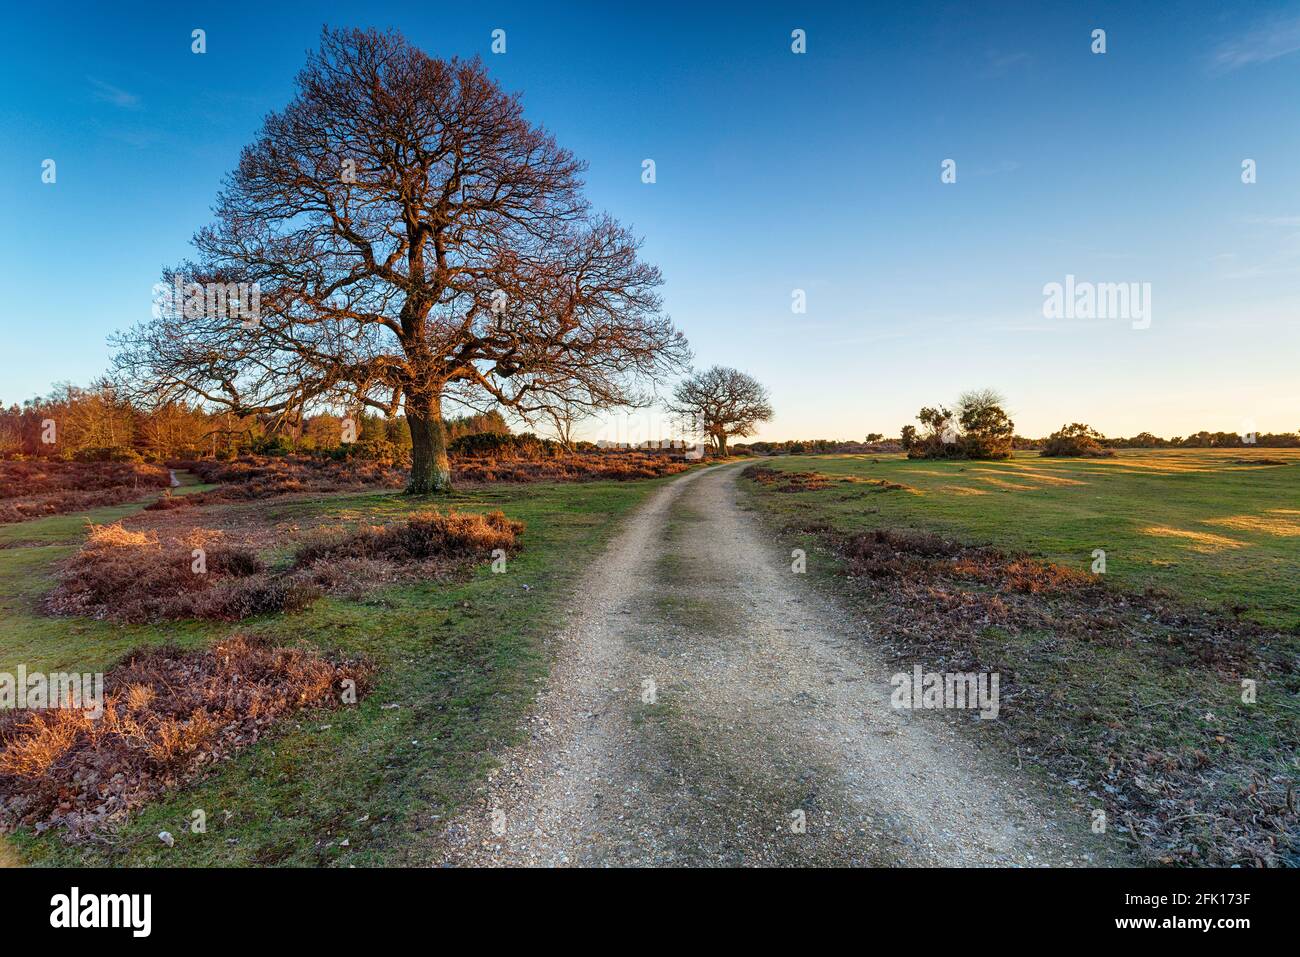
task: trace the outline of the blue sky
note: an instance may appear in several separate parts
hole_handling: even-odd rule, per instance
[[[937,5],[655,4],[472,4],[461,14],[430,3],[23,5],[10,10],[0,48],[0,343],[0,402],[47,392],[54,381],[87,382],[107,366],[106,334],[146,317],[161,268],[184,259],[225,175],[268,111],[281,108],[322,24],[395,26],[433,55],[481,55],[504,88],[522,91],[527,113],[589,164],[588,196],[644,237],[644,257],[663,268],[666,305],[704,365],[720,363],[748,370],[769,386],[777,413],[761,437],[859,437],[872,430],[894,435],[921,405],[952,400],[963,388],[990,385],[1004,392],[1022,434],[1040,434],[1081,419],[1108,433],[1300,429],[1300,17],[1300,3]],[[1043,287],[1070,274],[1082,281],[1151,283],[1151,327],[1135,330],[1127,319],[1044,319]],[[190,31],[207,30],[207,54],[190,53]],[[507,53],[490,53],[492,29],[507,30]],[[1106,29],[1107,53],[1090,52],[1092,29]],[[56,159],[57,183],[41,183],[41,160]],[[807,31],[807,53],[790,52],[792,29]],[[957,183],[940,183],[940,163],[956,160]],[[641,183],[642,159],[656,160],[657,183]],[[1256,160],[1258,182],[1242,184],[1241,162]],[[806,290],[807,313],[792,313],[792,290]]]

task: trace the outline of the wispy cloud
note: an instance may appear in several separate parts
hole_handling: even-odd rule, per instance
[[[122,109],[137,110],[141,108],[140,96],[93,77],[86,77],[91,85],[91,96],[98,101],[105,102]]]
[[[1228,280],[1257,279],[1264,277],[1282,275],[1293,275],[1300,271],[1300,232],[1281,238],[1271,252],[1255,262],[1241,262],[1240,257],[1216,257],[1218,262],[1230,268],[1219,277]]]
[[[1300,52],[1300,17],[1288,19],[1279,19],[1245,34],[1226,41],[1215,50],[1211,57],[1211,71],[1220,73],[1229,72],[1251,65],[1268,62],[1278,58]]]
[[[1288,227],[1295,227],[1300,226],[1300,216],[1251,216],[1244,219],[1247,224]]]
[[[1014,69],[1027,66],[1034,60],[1031,54],[1024,51],[1018,51],[1007,53],[989,49],[985,54],[985,63],[980,75],[986,78],[1003,76]]]

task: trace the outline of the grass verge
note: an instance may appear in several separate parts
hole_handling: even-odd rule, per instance
[[[301,613],[249,619],[238,626],[239,632],[344,655],[362,654],[376,667],[371,691],[358,707],[285,722],[275,734],[218,766],[206,777],[147,806],[121,827],[72,844],[57,833],[8,835],[0,849],[31,864],[142,866],[277,866],[417,865],[423,863],[421,831],[436,829],[480,784],[498,752],[513,740],[547,664],[546,641],[562,618],[567,591],[610,536],[617,521],[663,480],[490,487],[457,493],[431,504],[460,511],[502,511],[527,525],[526,548],[510,559],[503,575],[482,566],[466,582],[402,584],[371,592],[358,601],[327,597]],[[104,670],[133,648],[165,645],[203,647],[235,630],[229,625],[195,621],[155,625],[123,625],[85,619],[51,619],[40,614],[39,601],[54,585],[54,565],[77,549],[87,520],[104,524],[139,509],[136,505],[0,528],[0,671]],[[308,501],[268,501],[233,507],[256,510],[259,521],[385,521],[430,506],[429,501],[382,493],[337,495]],[[206,833],[192,833],[193,810],[205,811]],[[171,848],[157,838],[164,830],[175,836]]]
[[[761,465],[780,472],[816,472],[832,480],[740,480],[749,505],[809,556],[809,577],[851,604],[893,661],[929,671],[996,671],[1003,676],[1000,720],[969,723],[973,734],[1075,789],[1152,863],[1294,865],[1300,862],[1296,812],[1300,638],[1288,629],[1299,600],[1293,576],[1252,583],[1251,570],[1288,562],[1296,543],[1253,522],[1254,557],[1220,565],[1189,560],[1180,537],[1160,536],[1148,542],[1143,529],[1157,522],[1192,530],[1226,516],[1284,516],[1287,487],[1294,499],[1297,465],[1271,467],[1274,476],[1255,488],[1221,457],[1190,453],[1183,459],[1162,455],[1124,455],[1122,473],[1092,472],[1093,463],[1028,463],[1049,477],[1020,477],[1026,488],[971,496],[953,490],[987,484],[988,475],[964,478],[961,463],[874,461],[869,457],[806,457],[766,460]],[[1097,527],[1104,528],[1119,552],[1140,547],[1150,559],[1119,576],[1093,579],[1085,562]],[[1039,562],[1040,574],[1006,553],[1024,551],[1048,558],[1073,557],[1064,575]],[[1217,570],[1214,592],[1251,603],[1242,608],[1204,599],[1202,582]],[[1245,702],[1242,681],[1254,682],[1256,699]],[[918,491],[880,486],[881,479]],[[935,543],[934,532],[957,538]]]

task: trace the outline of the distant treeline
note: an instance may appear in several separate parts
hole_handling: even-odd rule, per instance
[[[900,451],[901,447],[898,439],[888,440],[875,436],[873,441],[867,442],[821,439],[809,440],[788,440],[780,442],[759,441],[750,443],[734,443],[731,447],[734,452],[767,455],[802,454],[845,454],[875,452]]]
[[[87,461],[165,461],[171,459],[227,458],[243,454],[283,454],[287,453],[364,455],[408,452],[412,443],[405,417],[390,418],[362,411],[350,416],[327,413],[281,417],[245,416],[208,412],[196,405],[170,403],[148,411],[123,400],[106,384],[98,384],[87,389],[61,384],[50,395],[0,409],[0,458],[51,458]],[[448,418],[445,423],[448,441],[470,434],[511,431],[500,412],[496,411]]]
[[[1233,433],[1201,431],[1185,437],[1177,436],[1167,439],[1145,431],[1133,437],[1101,438],[1098,443],[1104,448],[1123,449],[1247,447],[1300,448],[1300,433],[1260,433],[1254,436]],[[903,449],[906,438],[885,439],[877,435],[869,435],[867,441],[851,441],[820,439],[790,440],[779,442],[764,441],[733,445],[736,452],[766,455],[797,454],[845,454],[898,451]],[[1012,441],[1012,448],[1023,451],[1038,451],[1043,449],[1049,439],[1015,435]]]
[[[1241,434],[1230,432],[1215,432],[1201,431],[1185,437],[1177,436],[1167,439],[1145,432],[1129,438],[1111,438],[1103,437],[1098,440],[1101,446],[1116,449],[1189,448],[1231,448],[1252,447],[1291,448],[1300,447],[1300,433],[1275,433]],[[1014,448],[1029,450],[1041,449],[1047,440],[1015,436]]]
[[[88,388],[60,384],[50,395],[0,409],[0,458],[48,458],[114,461],[223,458],[244,454],[283,454],[288,452],[354,456],[404,454],[411,448],[410,432],[404,416],[391,418],[363,411],[350,416],[326,413],[272,417],[209,412],[196,405],[173,403],[146,410],[121,399],[107,383],[98,383]],[[1101,447],[1115,449],[1247,447],[1300,448],[1300,433],[1244,435],[1238,433],[1201,431],[1185,437],[1162,438],[1146,431],[1127,439],[1096,436]],[[765,455],[892,452],[907,449],[916,432],[911,426],[911,434],[889,439],[880,433],[869,433],[863,441],[819,439],[754,442],[732,446],[735,452]],[[445,423],[448,441],[479,433],[511,433],[502,413],[494,411],[448,418]],[[1011,446],[1018,450],[1042,450],[1047,440],[1015,435]],[[595,448],[584,441],[575,448]]]

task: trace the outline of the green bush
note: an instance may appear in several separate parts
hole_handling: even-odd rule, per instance
[[[338,461],[365,461],[387,466],[409,463],[409,451],[386,439],[369,438],[341,445],[337,448],[328,450],[324,453],[326,457]]]
[[[489,432],[465,434],[452,440],[447,447],[450,454],[470,458],[505,457],[538,458],[556,455],[561,447],[553,440],[543,439],[531,433],[515,435],[509,433]]]
[[[143,457],[132,448],[121,446],[111,446],[109,447],[95,447],[78,450],[73,457],[75,461],[88,463],[101,462],[119,462],[140,463],[144,461]]]
[[[252,443],[251,450],[253,454],[269,456],[282,456],[290,454],[294,451],[292,443],[282,435],[274,435],[258,438]]]
[[[1098,457],[1114,456],[1114,451],[1103,446],[1106,439],[1102,434],[1084,423],[1072,423],[1053,433],[1044,443],[1040,454],[1043,456]]]

